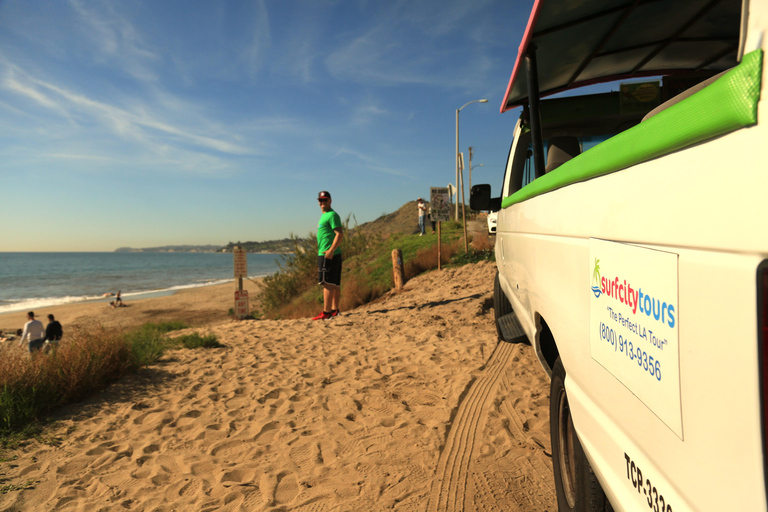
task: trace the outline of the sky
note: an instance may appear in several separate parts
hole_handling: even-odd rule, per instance
[[[429,193],[431,187],[455,183],[456,108],[485,97],[489,102],[470,104],[460,112],[460,151],[473,147],[472,183],[490,183],[498,192],[518,112],[499,112],[533,0],[268,0],[264,1],[122,0],[0,0],[0,251],[112,251],[119,247],[141,248],[169,245],[224,245],[230,242],[272,240],[315,232],[320,212],[316,198],[320,190],[331,191],[334,209],[353,226],[373,220]]]

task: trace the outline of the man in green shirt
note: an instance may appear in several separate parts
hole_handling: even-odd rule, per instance
[[[318,256],[319,282],[323,287],[324,311],[312,319],[314,320],[323,320],[337,316],[339,312],[342,259],[340,245],[343,235],[342,224],[339,216],[331,207],[331,194],[326,191],[321,191],[318,195],[318,202],[322,212],[318,226],[317,240],[318,244]]]

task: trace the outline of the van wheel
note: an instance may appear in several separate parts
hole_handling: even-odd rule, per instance
[[[509,301],[500,286],[499,274],[497,270],[494,281],[494,293],[493,297],[494,315],[494,323],[495,323],[498,340],[503,341],[504,339],[498,323],[498,319],[503,316],[513,312],[513,310]]]
[[[553,368],[550,395],[550,429],[555,483],[559,512],[605,512],[613,510],[603,491],[586,458],[574,428],[564,383],[566,373],[559,356]]]

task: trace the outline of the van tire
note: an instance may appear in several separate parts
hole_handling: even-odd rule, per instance
[[[564,384],[566,372],[559,356],[553,366],[550,394],[550,429],[554,476],[559,512],[606,512],[613,510],[589,464],[574,428]]]
[[[493,297],[494,319],[497,335],[499,341],[504,341],[503,335],[498,323],[498,319],[503,316],[513,312],[512,306],[500,286],[499,272],[497,270],[494,281],[494,293]]]

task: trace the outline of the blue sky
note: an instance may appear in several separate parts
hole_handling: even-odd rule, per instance
[[[488,98],[488,104],[474,103],[461,111],[461,151],[474,146],[473,183],[490,182],[498,190],[517,113],[498,113],[533,0],[363,0],[183,1],[0,0],[0,251],[110,251],[122,246],[141,247],[268,240],[314,232],[319,214],[317,191],[329,190],[342,219],[351,213],[361,225],[429,193],[429,187],[454,183],[455,110],[471,100]]]

